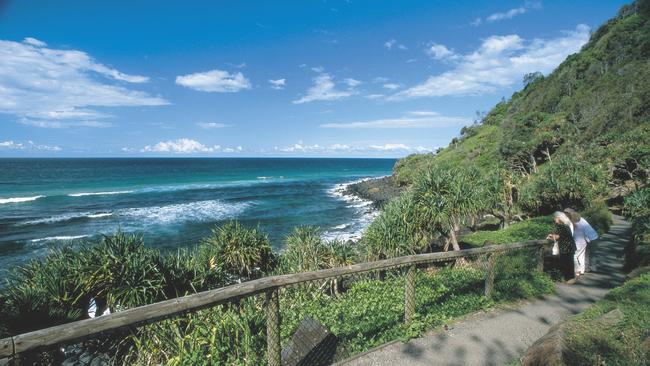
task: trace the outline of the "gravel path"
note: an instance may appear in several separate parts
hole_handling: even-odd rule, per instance
[[[623,264],[624,247],[630,238],[630,225],[616,216],[611,231],[593,244],[592,261],[595,265],[595,272],[584,275],[573,285],[559,284],[554,294],[517,306],[476,314],[456,324],[450,325],[448,330],[436,331],[407,343],[398,342],[391,343],[347,361],[345,365],[473,365],[506,365],[519,358],[532,343],[547,332],[550,327],[568,316],[577,314],[602,297],[612,288],[619,285],[624,281]]]

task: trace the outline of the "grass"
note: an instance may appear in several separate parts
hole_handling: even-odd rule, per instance
[[[543,239],[554,230],[554,226],[552,216],[542,216],[514,223],[505,229],[494,231],[479,231],[466,235],[461,238],[461,242],[478,247],[483,246],[487,242],[494,244],[503,244],[520,242],[532,240]]]
[[[637,278],[630,280],[623,285],[610,291],[603,300],[599,301],[584,312],[574,318],[569,324],[567,330],[567,351],[565,355],[565,362],[570,365],[650,365],[650,272]],[[604,324],[597,319],[615,309],[621,310],[623,318],[615,324]]]

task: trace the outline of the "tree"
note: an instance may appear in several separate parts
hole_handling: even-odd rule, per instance
[[[528,73],[523,76],[523,82],[525,87],[536,82],[544,79],[544,75],[541,72],[537,71],[536,72]]]
[[[415,213],[414,220],[417,231],[432,232],[436,231],[446,237],[444,251],[451,244],[454,250],[460,250],[457,236],[462,225],[466,224],[469,218],[477,214],[483,205],[481,201],[479,172],[474,168],[459,168],[435,166],[421,175],[414,183],[411,192],[413,196]]]
[[[484,184],[482,192],[484,195],[485,211],[489,212],[499,219],[501,229],[506,228],[512,217],[512,212],[514,208],[515,204],[517,190],[512,173],[508,170],[501,167],[496,167],[484,180]]]

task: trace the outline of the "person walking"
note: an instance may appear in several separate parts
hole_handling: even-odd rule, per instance
[[[576,273],[574,266],[574,257],[576,250],[576,245],[573,236],[573,226],[570,220],[565,213],[557,211],[553,214],[555,225],[555,231],[551,233],[547,236],[547,239],[557,241],[559,248],[559,262],[560,268],[566,281],[574,280]]]
[[[576,211],[570,208],[564,209],[564,211],[571,221],[573,225],[573,236],[576,247],[576,251],[574,261],[576,276],[579,276],[590,271],[590,260],[588,254],[588,249],[590,242],[598,238],[598,234],[588,222]]]

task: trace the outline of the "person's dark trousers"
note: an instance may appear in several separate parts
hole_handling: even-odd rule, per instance
[[[566,280],[572,280],[575,276],[574,263],[573,254],[565,254],[561,253],[559,257],[559,262],[560,268],[565,279]]]

